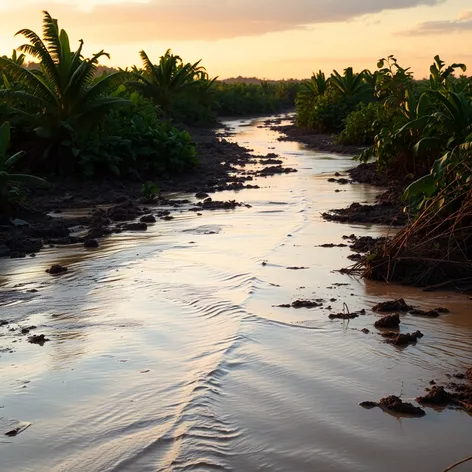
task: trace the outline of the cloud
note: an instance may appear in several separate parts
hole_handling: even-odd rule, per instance
[[[247,0],[86,0],[77,8],[78,2],[70,0],[19,0],[13,3],[8,0],[8,14],[3,16],[9,19],[0,20],[0,25],[4,31],[17,21],[27,10],[29,19],[36,7],[43,9],[48,9],[52,15],[61,20],[61,25],[67,29],[70,23],[80,27],[81,34],[85,39],[104,40],[127,43],[145,40],[212,40],[245,36],[261,35],[266,33],[304,28],[308,24],[345,21],[367,14],[388,10],[409,8],[421,5],[433,6],[443,2],[443,0]]]
[[[456,19],[451,20],[431,21],[420,23],[413,29],[403,32],[403,34],[412,35],[433,35],[457,32],[472,31],[472,10],[468,10],[460,13]]]

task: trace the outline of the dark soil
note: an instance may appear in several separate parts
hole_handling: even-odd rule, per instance
[[[13,219],[0,214],[0,257],[18,258],[36,254],[46,245],[67,245],[81,243],[87,248],[96,248],[95,241],[114,232],[119,232],[123,230],[144,231],[147,224],[155,223],[157,218],[168,220],[174,218],[167,209],[153,213],[144,205],[179,207],[190,202],[175,201],[163,198],[142,199],[141,188],[144,181],[152,180],[157,182],[162,192],[183,192],[194,193],[198,199],[208,199],[209,194],[220,191],[259,187],[252,184],[256,172],[243,172],[238,169],[253,161],[265,166],[275,160],[279,162],[274,166],[266,167],[258,174],[266,176],[276,174],[294,172],[296,170],[283,167],[275,153],[260,157],[249,154],[250,150],[216,136],[215,130],[193,129],[191,131],[199,153],[199,165],[186,174],[177,177],[147,176],[133,180],[100,179],[87,181],[77,178],[48,177],[51,186],[48,190],[38,189],[32,191],[26,206],[16,211]],[[233,209],[244,205],[236,202],[206,201],[197,205],[195,211],[219,209]],[[61,215],[66,211],[78,208],[92,208],[87,216],[73,218],[66,218]],[[78,237],[70,233],[73,227],[89,228],[85,237]],[[106,210],[96,207],[100,205],[112,205]]]
[[[404,179],[399,179],[397,176],[379,172],[374,162],[367,164],[362,164],[348,171],[349,176],[355,182],[381,187],[387,190],[377,197],[377,203],[373,205],[365,205],[358,203],[353,203],[350,207],[343,209],[335,209],[322,215],[325,219],[342,223],[350,223],[379,224],[397,226],[404,226],[408,221],[408,214],[404,212],[404,204],[401,200],[401,196],[405,188],[411,182]]]
[[[393,226],[404,226],[408,220],[408,216],[403,212],[403,208],[388,202],[382,202],[375,205],[366,205],[354,202],[348,208],[331,210],[322,214],[323,218],[327,220],[342,223],[348,223],[375,224]]]
[[[57,264],[53,265],[52,264],[51,268],[45,271],[51,275],[57,275],[65,273],[68,270],[67,267],[62,266]]]
[[[43,346],[46,342],[51,341],[47,338],[46,338],[44,334],[40,334],[42,335],[35,335],[31,336],[28,338],[28,342],[32,344],[37,344],[41,346]]]
[[[410,403],[403,402],[399,397],[395,396],[390,396],[380,400],[379,405],[382,409],[393,412],[398,413],[414,416],[420,417],[425,416],[426,413],[419,407],[414,406]]]
[[[448,392],[441,386],[433,386],[425,396],[421,396],[415,399],[418,403],[428,405],[442,405],[451,403],[453,399],[452,395]]]
[[[349,236],[343,236],[343,239],[350,241],[352,244],[349,246],[352,251],[359,253],[365,253],[369,252],[373,249],[378,245],[382,244],[388,239],[384,237],[373,238],[375,237],[367,236],[358,237],[353,234]]]
[[[363,316],[367,314],[365,310],[361,310],[357,312],[345,312],[334,314],[330,314],[329,317],[332,320],[339,319],[344,320],[348,320],[358,318],[359,316]]]
[[[372,310],[376,312],[386,312],[384,313],[393,312],[406,312],[414,308],[407,305],[404,299],[399,299],[394,301],[388,301],[380,303],[374,306]]]
[[[323,300],[309,301],[311,300],[298,300],[294,302],[293,302],[291,306],[298,309],[303,308],[315,308],[319,307],[323,305]]]
[[[281,125],[275,122],[271,128],[283,134],[278,139],[281,141],[296,141],[305,144],[308,148],[320,151],[339,154],[355,155],[361,153],[365,148],[363,147],[337,144],[335,135],[316,133],[311,130],[297,127],[294,123],[287,125]]]
[[[393,332],[382,333],[382,336],[387,339],[387,343],[397,346],[406,346],[410,344],[416,344],[417,340],[425,336],[419,331],[413,333],[401,334]]]
[[[399,326],[400,324],[400,318],[399,314],[394,314],[396,315],[388,315],[378,320],[373,325],[377,328],[395,328]]]
[[[461,408],[472,414],[472,369],[469,369],[464,373],[455,374],[454,377],[464,380],[463,383],[451,382],[443,386],[437,385],[439,382],[433,380],[429,383],[433,386],[426,389],[426,394],[417,398],[418,403],[432,407],[453,405],[453,406]]]
[[[359,404],[363,407],[367,409],[371,409],[376,407],[380,407],[384,411],[398,414],[416,417],[421,417],[425,416],[426,412],[419,407],[417,407],[410,403],[403,402],[399,397],[395,396],[390,396],[380,400],[380,402],[365,401]]]
[[[440,316],[439,312],[435,310],[431,310],[427,311],[419,309],[414,309],[409,312],[409,314],[416,316],[430,318],[436,318]]]

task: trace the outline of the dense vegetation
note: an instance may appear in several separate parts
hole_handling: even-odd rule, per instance
[[[17,32],[27,40],[9,57],[0,57],[0,125],[8,122],[8,140],[2,144],[2,155],[0,205],[4,209],[21,200],[26,193],[19,189],[40,181],[32,178],[6,178],[6,172],[27,171],[40,175],[75,175],[87,178],[110,175],[144,180],[143,176],[154,178],[191,171],[198,163],[196,146],[190,134],[181,125],[215,125],[217,115],[238,115],[273,112],[293,104],[298,86],[296,82],[267,83],[224,83],[210,77],[201,63],[187,63],[169,50],[155,61],[144,50],[140,52],[141,64],[125,70],[117,70],[100,65],[100,61],[110,56],[103,50],[88,58],[82,55],[83,41],[79,42],[77,49],[72,49],[67,32],[59,28],[58,21],[44,11],[42,37],[33,31],[26,29]],[[16,157],[7,159],[7,148]],[[33,62],[27,63],[26,58],[31,58]]]
[[[404,192],[403,199],[414,219],[398,236],[363,262],[366,274],[376,279],[399,280],[426,285],[438,280],[472,279],[472,79],[462,75],[457,77],[455,73],[466,72],[466,65],[457,63],[447,66],[437,55],[430,69],[430,80],[416,81],[409,69],[401,67],[394,56],[378,61],[378,70],[355,73],[348,67],[342,75],[335,71],[328,79],[321,71],[305,83],[296,100],[298,125],[318,131],[339,133],[338,142],[369,146],[357,158],[364,163],[374,159],[379,170],[400,179],[408,175],[415,180]]]

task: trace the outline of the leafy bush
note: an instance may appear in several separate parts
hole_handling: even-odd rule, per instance
[[[343,144],[366,145],[372,144],[376,135],[379,134],[382,129],[389,124],[393,117],[393,112],[384,106],[384,104],[377,102],[372,102],[367,104],[361,103],[357,110],[348,115],[346,119],[345,126],[337,141]]]
[[[332,132],[341,131],[344,125],[344,122],[349,113],[354,107],[343,100],[339,94],[332,90],[327,92],[318,96],[312,102],[301,104],[297,101],[297,123],[300,127],[309,128],[319,132]]]
[[[193,167],[198,163],[196,156],[196,148],[189,133],[179,130],[166,121],[159,121],[152,104],[136,92],[129,94],[123,86],[115,94],[129,97],[129,104],[113,111],[105,118],[100,129],[86,139],[80,139],[74,145],[74,151],[79,159],[79,167],[86,176],[92,176],[96,174],[105,174],[111,172],[117,176],[128,176],[139,178],[141,174],[164,175],[183,173]]]

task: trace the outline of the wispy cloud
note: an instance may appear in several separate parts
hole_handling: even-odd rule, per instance
[[[78,8],[78,2],[70,0],[17,0],[13,2],[8,1],[3,5],[8,4],[8,23],[0,18],[0,25],[4,30],[14,19],[15,15],[23,15],[28,8],[30,18],[33,8],[46,8],[66,26],[69,20],[80,25],[83,36],[93,34],[94,39],[128,42],[153,39],[182,40],[211,40],[244,36],[260,35],[271,32],[299,29],[309,24],[344,21],[359,17],[363,15],[387,10],[411,8],[420,5],[434,6],[445,0],[253,0],[122,0],[84,0]]]
[[[472,10],[468,10],[460,13],[456,19],[449,20],[431,21],[419,23],[415,28],[403,32],[403,34],[414,35],[434,35],[451,33],[456,32],[472,31]]]

